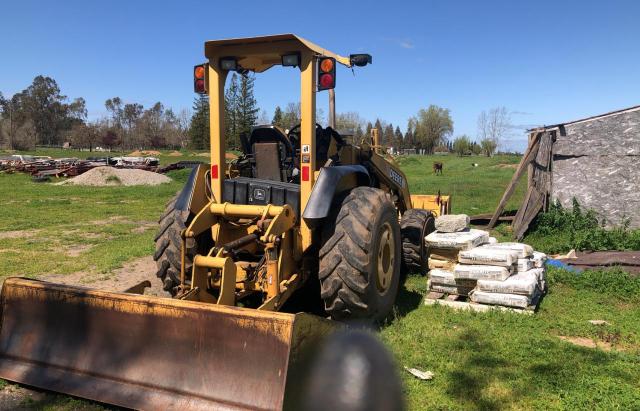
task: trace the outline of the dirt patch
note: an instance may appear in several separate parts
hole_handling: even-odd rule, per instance
[[[597,341],[590,338],[581,337],[563,336],[558,336],[558,338],[562,340],[578,346],[590,348],[599,348],[605,351],[610,351],[612,348],[612,344],[607,342],[601,341]]]
[[[71,285],[76,285],[110,291],[123,291],[145,280],[150,280],[152,287],[145,290],[145,295],[152,295],[164,297],[170,297],[170,295],[163,290],[161,282],[157,279],[155,275],[157,267],[151,256],[146,256],[127,262],[120,268],[108,273],[83,272],[79,272],[68,274],[47,275],[39,277],[39,279],[52,282]]]
[[[238,158],[238,156],[232,153],[226,152],[225,155],[225,159],[228,160],[233,160]]]
[[[206,157],[210,157],[210,153],[208,152],[204,152],[200,153],[195,153],[192,155],[197,156]]]
[[[48,397],[53,397],[56,395],[47,392],[29,389],[19,385],[9,384],[0,390],[0,410],[29,410],[34,408],[30,407],[29,404],[39,403],[43,401]]]
[[[503,164],[498,164],[493,166],[493,167],[503,169],[517,169],[518,165],[519,164],[509,164],[501,163]]]
[[[132,157],[149,156],[157,156],[161,154],[161,152],[154,150],[145,150],[139,151],[137,150],[133,152],[128,154],[128,156]]]
[[[65,184],[89,186],[125,186],[148,185],[157,185],[173,181],[168,177],[161,174],[144,170],[134,169],[118,169],[111,167],[96,167],[80,175],[57,184]]]
[[[170,153],[168,153],[168,157],[169,156],[175,157],[182,156],[182,153],[181,153],[177,151],[173,151]]]
[[[43,230],[34,229],[32,230],[22,230],[8,231],[0,232],[0,240],[7,239],[14,239],[29,238],[33,237],[37,234]]]
[[[65,255],[66,255],[73,258],[78,257],[85,252],[89,250],[93,247],[93,245],[85,244],[81,245],[77,245],[69,246],[65,248]]]
[[[141,234],[151,229],[154,229],[158,227],[158,223],[145,223],[139,225],[131,230],[132,233],[137,234]]]
[[[108,218],[103,220],[95,220],[90,222],[89,225],[108,225],[114,223],[125,223],[130,222],[123,216],[112,216]]]

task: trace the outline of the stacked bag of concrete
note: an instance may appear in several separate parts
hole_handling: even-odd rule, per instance
[[[498,243],[496,244],[482,246],[460,255],[460,262],[469,264],[495,264],[509,270],[509,274],[496,275],[494,279],[487,276],[478,279],[475,289],[469,294],[471,301],[486,304],[523,308],[530,307],[546,288],[544,277],[545,273],[544,264],[546,260],[546,255],[535,251],[528,245],[520,243]],[[467,265],[466,270],[470,270],[471,265]]]
[[[428,285],[430,291],[467,296],[476,286],[475,280],[466,278],[457,278],[454,274],[454,269],[458,263],[460,253],[480,246],[489,243],[489,232],[469,228],[469,217],[465,215],[446,215],[436,218],[435,231],[424,238],[429,251],[428,265],[430,270]]]
[[[465,215],[446,215],[437,218],[435,224],[436,231],[424,238],[429,251],[429,273],[428,287],[430,291],[441,293],[470,296],[471,301],[487,304],[524,308],[529,307],[537,296],[545,290],[544,273],[545,254],[534,251],[529,245],[518,243],[499,243],[485,231],[469,228],[469,217]]]

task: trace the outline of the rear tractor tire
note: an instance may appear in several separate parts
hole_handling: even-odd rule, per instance
[[[428,250],[425,244],[425,237],[429,234],[435,231],[435,217],[431,212],[421,209],[409,209],[403,214],[400,224],[402,240],[402,266],[403,280],[409,274],[415,274],[426,275],[428,271],[428,261],[429,255]]]
[[[160,227],[155,237],[155,249],[154,260],[156,261],[157,269],[156,275],[162,281],[164,290],[175,295],[180,284],[181,254],[181,250],[182,242],[180,232],[186,228],[190,214],[189,210],[183,211],[175,208],[176,202],[178,194],[167,205],[165,210],[159,220]],[[195,239],[191,238],[186,241],[187,251],[185,258],[185,274],[191,275],[193,259],[197,252],[197,245]]]
[[[334,319],[343,321],[348,320],[358,320],[379,322],[385,319],[391,311],[397,295],[400,281],[401,249],[400,228],[396,209],[386,194],[381,190],[369,187],[356,187],[335,208],[334,212],[325,226],[322,235],[323,244],[320,251],[319,276],[322,297],[326,312]]]

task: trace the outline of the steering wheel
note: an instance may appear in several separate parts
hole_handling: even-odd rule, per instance
[[[287,135],[292,142],[294,149],[300,149],[300,142],[301,138],[300,133],[301,123],[299,123],[290,129]],[[318,130],[322,130],[322,126],[318,123],[316,123],[316,135],[318,132]]]

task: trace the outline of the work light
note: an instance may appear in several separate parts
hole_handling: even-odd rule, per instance
[[[282,66],[289,67],[296,67],[300,66],[300,54],[298,53],[293,53],[295,54],[290,54],[282,55],[281,58],[282,62]]]
[[[237,59],[234,57],[224,57],[220,59],[220,67],[222,70],[229,71],[237,71]]]

